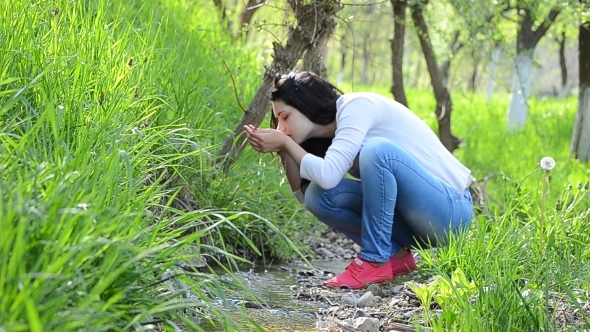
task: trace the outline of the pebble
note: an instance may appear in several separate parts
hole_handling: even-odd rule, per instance
[[[365,317],[360,317],[362,318],[357,318],[353,320],[353,324],[352,324],[355,329],[360,332],[368,332],[379,331],[380,325],[380,324],[379,320],[375,318]]]
[[[385,295],[381,287],[375,284],[372,284],[368,286],[367,291],[369,291],[373,293],[373,295],[377,296],[384,297]]]
[[[349,306],[356,306],[359,300],[358,296],[354,293],[352,292],[348,292],[350,293],[346,293],[341,297],[340,302],[342,305]]]
[[[358,301],[357,304],[358,307],[373,307],[375,304],[375,298],[372,292],[368,291],[370,292],[367,292],[363,295],[361,297]]]

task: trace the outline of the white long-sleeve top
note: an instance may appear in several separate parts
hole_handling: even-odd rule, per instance
[[[353,165],[364,143],[369,139],[375,137],[380,137],[388,139],[395,143],[411,155],[430,173],[462,193],[470,182],[471,172],[443,146],[438,137],[424,121],[406,107],[392,99],[372,92],[358,92],[343,94],[337,101],[336,126],[335,136],[324,158],[318,157],[308,153],[302,158],[300,166],[300,176],[314,182],[324,189],[334,188],[343,178],[347,172],[358,178],[358,165]]]

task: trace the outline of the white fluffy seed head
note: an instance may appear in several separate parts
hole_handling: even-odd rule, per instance
[[[551,157],[543,157],[540,161],[539,163],[541,168],[544,170],[548,171],[552,170],[555,166],[556,164],[555,160]]]

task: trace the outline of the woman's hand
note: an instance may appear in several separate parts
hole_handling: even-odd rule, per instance
[[[248,125],[243,127],[247,138],[250,144],[255,150],[263,153],[274,152],[281,152],[285,146],[285,142],[290,138],[280,131],[273,129],[258,129],[252,125]]]

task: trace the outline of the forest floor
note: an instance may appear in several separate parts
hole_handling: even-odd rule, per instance
[[[431,277],[422,273],[419,269],[397,278],[390,282],[378,285],[371,285],[366,289],[358,290],[329,288],[322,285],[324,281],[343,271],[326,271],[318,269],[306,271],[298,271],[297,279],[300,286],[293,295],[298,300],[319,302],[317,314],[318,320],[317,331],[415,331],[415,324],[424,327],[421,301],[408,285],[409,282],[432,282]],[[315,255],[317,261],[336,261],[343,262],[343,266],[359,253],[360,247],[340,233],[329,230],[323,237],[319,238],[310,237],[305,240]],[[433,312],[440,311],[440,308],[431,307]],[[419,255],[414,253],[419,267]]]
[[[435,319],[444,313],[441,307],[435,300],[431,301],[428,312],[423,308],[422,301],[409,285],[428,285],[434,282],[434,276],[420,269],[420,256],[413,252],[418,266],[417,270],[396,278],[390,282],[378,285],[370,285],[367,289],[357,290],[328,288],[322,285],[324,281],[343,271],[328,271],[319,269],[291,271],[297,275],[298,287],[291,288],[293,298],[302,301],[313,301],[317,308],[316,317],[316,331],[330,332],[347,331],[431,331],[431,319]],[[339,261],[344,267],[361,249],[342,234],[329,230],[322,238],[311,237],[305,240],[316,256],[316,262],[325,261]],[[549,314],[555,327],[560,331],[584,326],[584,319],[578,308],[574,308],[563,295],[548,293],[551,306]],[[590,313],[590,305],[586,304],[582,309],[587,317]]]

